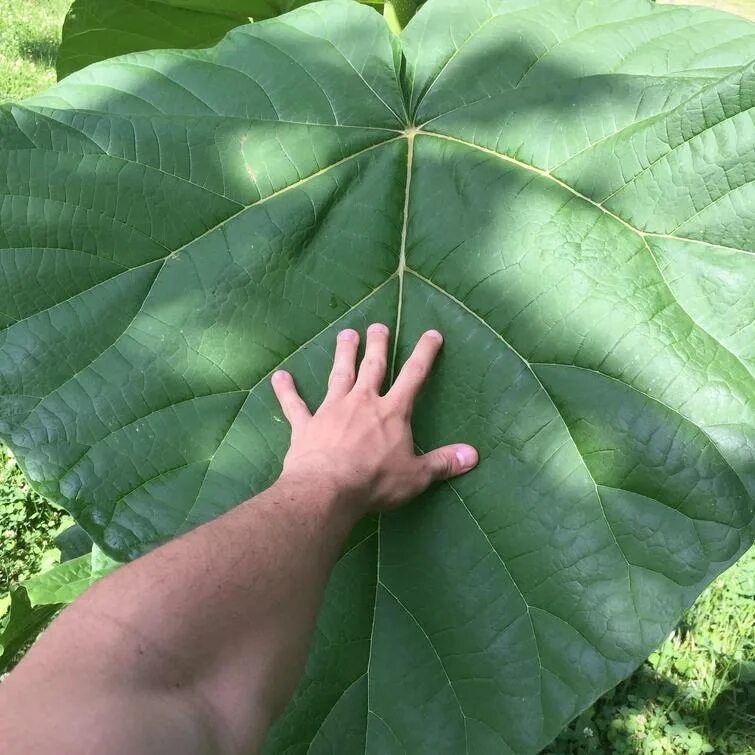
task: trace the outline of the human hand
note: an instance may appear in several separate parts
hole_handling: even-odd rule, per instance
[[[386,373],[390,330],[380,323],[368,327],[365,354],[357,374],[356,361],[360,334],[350,329],[339,332],[326,398],[313,416],[297,391],[289,372],[279,371],[272,376],[273,389],[292,430],[290,449],[285,457],[281,480],[308,480],[312,484],[323,484],[362,513],[372,510],[389,510],[421,493],[433,482],[458,476],[472,469],[479,462],[475,448],[465,444],[455,444],[436,449],[420,456],[415,455],[410,422],[414,401],[430,372],[443,340],[439,332],[432,330],[423,335],[385,397],[379,394]]]

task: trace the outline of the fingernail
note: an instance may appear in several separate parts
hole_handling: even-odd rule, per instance
[[[338,334],[338,339],[345,341],[351,341],[355,340],[358,336],[358,334],[355,330],[351,329],[345,329]]]
[[[475,449],[469,446],[462,446],[456,449],[456,457],[463,470],[469,469],[476,465],[478,459],[478,455]]]
[[[381,323],[374,323],[369,326],[367,330],[372,333],[386,335],[388,334],[389,330],[387,326]]]
[[[274,372],[272,376],[272,380],[276,382],[286,378],[289,374],[285,371],[283,370],[279,370],[275,372]]]
[[[443,341],[443,337],[441,333],[437,330],[433,329],[426,331],[425,335],[429,336],[436,339],[441,342]]]

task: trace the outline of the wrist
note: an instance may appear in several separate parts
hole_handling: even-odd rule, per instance
[[[299,502],[308,510],[323,515],[329,520],[334,519],[350,528],[360,519],[363,513],[353,495],[334,476],[325,474],[320,470],[308,469],[284,470],[269,490],[281,501]]]

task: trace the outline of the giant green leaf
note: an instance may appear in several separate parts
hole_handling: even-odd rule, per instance
[[[382,319],[395,331],[398,367],[424,328],[441,328],[447,343],[414,417],[415,437],[421,450],[455,440],[476,443],[482,459],[474,473],[435,488],[402,511],[360,524],[333,572],[304,681],[289,709],[270,735],[270,753],[533,753],[546,744],[570,718],[637,666],[704,587],[751,543],[755,486],[755,353],[753,347],[755,252],[755,25],[723,13],[632,0],[431,0],[396,39],[375,11],[351,2],[326,2],[235,30],[209,51],[142,53],[91,66],[30,101],[2,108],[0,297],[0,429],[37,489],[63,503],[90,534],[112,554],[128,558],[225,510],[268,485],[277,474],[288,437],[267,380],[281,364],[292,371],[312,405],[322,397],[336,330]]]
[[[231,29],[249,22],[250,18],[265,19],[283,14],[313,0],[74,0],[65,20],[56,66],[58,77],[62,78],[92,63],[121,54],[159,48],[197,48],[208,47],[216,43]],[[381,0],[362,0],[373,5],[382,5]]]

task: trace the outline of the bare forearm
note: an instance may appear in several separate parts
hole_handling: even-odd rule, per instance
[[[8,681],[7,695],[18,703],[32,689],[36,700],[46,684],[50,707],[73,706],[76,712],[88,704],[87,697],[120,696],[108,710],[118,710],[119,721],[100,722],[113,732],[125,726],[131,748],[134,734],[127,721],[129,708],[134,711],[134,723],[147,736],[145,717],[151,711],[165,721],[186,718],[201,729],[192,739],[197,749],[189,750],[183,740],[180,752],[203,752],[215,749],[248,751],[260,745],[269,721],[280,711],[301,673],[322,592],[331,566],[355,518],[350,507],[314,480],[287,479],[220,518],[128,565],[88,592],[59,618]],[[145,711],[141,701],[152,697],[152,705]],[[161,738],[168,733],[156,722]],[[60,679],[49,688],[49,679]]]

